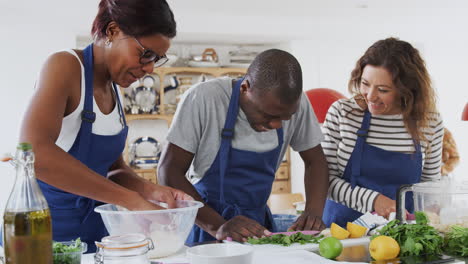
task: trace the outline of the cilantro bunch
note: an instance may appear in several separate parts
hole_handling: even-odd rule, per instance
[[[252,238],[248,238],[248,243],[253,244],[276,244],[285,246],[289,246],[294,243],[299,243],[302,245],[308,243],[315,243],[317,244],[322,237],[323,239],[323,235],[318,236],[310,235],[306,235],[300,232],[296,233],[288,236],[289,235],[281,234],[277,234],[266,237],[256,239]]]
[[[447,254],[455,256],[468,257],[468,228],[463,227],[454,225],[450,230],[445,236],[444,249]]]
[[[70,244],[69,245],[58,242],[53,242],[53,263],[56,264],[81,264],[82,243],[80,239],[81,238],[78,238]]]
[[[438,255],[442,253],[442,247],[444,243],[442,236],[440,236],[438,231],[433,227],[427,224],[427,218],[425,214],[421,212],[416,212],[416,224],[398,224],[398,220],[394,220],[390,222],[379,231],[379,234],[389,236],[395,239],[400,246],[401,251],[399,256],[414,256],[422,254],[430,254]]]

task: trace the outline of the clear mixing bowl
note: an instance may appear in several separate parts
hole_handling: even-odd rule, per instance
[[[194,201],[177,201],[177,208],[171,209],[144,211],[129,211],[122,207],[110,204],[101,205],[95,208],[96,212],[100,213],[104,223],[110,235],[122,235],[132,233],[139,233],[151,238],[154,244],[154,249],[148,252],[148,257],[153,258],[163,257],[173,254],[182,248],[193,226],[199,208],[203,206],[202,202]]]

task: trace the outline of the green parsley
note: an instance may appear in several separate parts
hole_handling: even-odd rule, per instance
[[[68,245],[58,242],[53,242],[53,252],[54,264],[81,264],[82,243],[80,239],[81,238],[78,238],[70,244]]]
[[[422,254],[437,255],[442,253],[443,239],[435,228],[427,224],[427,216],[422,212],[416,212],[416,224],[398,224],[398,220],[394,220],[390,222],[379,231],[379,235],[385,235],[394,238],[399,244],[401,249],[400,256],[413,256]],[[378,236],[377,234],[372,237]]]
[[[450,231],[446,233],[445,238],[444,245],[444,249],[447,254],[455,256],[468,257],[468,228],[460,226],[455,225],[451,227]]]
[[[252,238],[248,238],[248,243],[253,244],[276,244],[285,246],[289,246],[294,243],[298,243],[302,245],[308,243],[313,243],[317,244],[322,237],[323,239],[323,235],[318,236],[310,235],[306,235],[300,232],[296,233],[288,236],[289,235],[281,234],[277,234],[266,237],[256,239]]]

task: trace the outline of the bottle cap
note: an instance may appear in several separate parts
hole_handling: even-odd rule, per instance
[[[17,149],[25,151],[32,150],[32,144],[27,142],[22,142],[18,144]]]

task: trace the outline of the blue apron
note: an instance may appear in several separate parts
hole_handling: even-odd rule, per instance
[[[116,86],[113,84],[116,96],[116,107],[118,107],[120,118],[123,128],[118,134],[110,136],[98,135],[92,133],[92,126],[95,119],[95,114],[93,111],[93,45],[91,44],[83,50],[85,74],[85,87],[84,108],[81,115],[81,126],[75,141],[68,153],[102,176],[106,177],[110,167],[120,156],[124,148],[128,130]],[[50,208],[52,220],[53,239],[56,241],[67,241],[79,238],[88,244],[88,252],[95,252],[96,248],[94,242],[99,240],[108,234],[100,215],[94,211],[94,208],[101,203],[97,201],[70,193],[59,189],[39,180],[39,184]],[[62,175],[64,178],[68,175]]]
[[[403,184],[412,184],[420,182],[422,170],[422,156],[419,144],[415,144],[415,154],[409,154],[384,150],[366,143],[366,139],[370,123],[371,116],[370,112],[366,110],[361,127],[357,132],[357,139],[356,144],[345,169],[343,177],[347,182],[351,183],[352,188],[359,186],[376,191],[396,201],[396,195],[399,187]],[[328,199],[326,202],[323,217],[324,224],[329,227],[333,222],[341,226],[346,226],[346,222],[352,222],[363,214],[342,204]],[[413,212],[413,199],[408,192],[406,199],[406,207],[408,211]]]
[[[231,146],[231,142],[234,135],[234,129],[236,120],[238,115],[239,105],[240,86],[243,80],[238,80],[234,86],[232,93],[225,123],[221,135],[221,144],[215,160],[202,179],[197,183],[194,186],[205,202],[227,220],[239,215],[242,215],[254,220],[268,229],[274,232],[274,226],[271,212],[266,204],[271,191],[272,184],[274,180],[276,168],[283,143],[283,128],[277,129],[278,142],[278,146],[272,150],[261,153],[236,149]],[[212,236],[198,227],[194,226],[186,242],[189,244],[199,242],[217,240]]]

